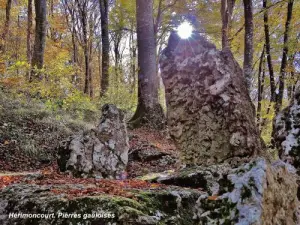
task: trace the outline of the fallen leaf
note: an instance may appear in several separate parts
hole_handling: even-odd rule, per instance
[[[216,199],[220,196],[214,195],[212,196],[210,196],[206,199],[210,200],[214,200],[212,201],[218,200]]]

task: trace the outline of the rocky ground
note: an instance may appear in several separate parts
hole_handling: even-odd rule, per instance
[[[5,225],[16,224],[43,224],[47,225],[80,224],[110,224],[133,225],[176,224],[180,225],[217,224],[299,224],[297,211],[298,201],[296,197],[297,187],[295,180],[295,172],[292,167],[280,161],[270,164],[261,157],[233,170],[228,164],[221,164],[216,166],[204,167],[182,168],[176,172],[158,173],[136,179],[114,180],[87,178],[74,178],[46,170],[30,174],[0,175],[0,222]],[[23,216],[31,214],[48,216],[48,218],[18,218],[18,213]],[[9,218],[9,213],[15,213]]]

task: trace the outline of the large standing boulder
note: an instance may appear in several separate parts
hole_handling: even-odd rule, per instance
[[[97,176],[113,178],[117,178],[123,174],[128,161],[128,154],[129,146],[126,125],[123,112],[113,105],[107,104],[102,107],[102,116],[98,127],[82,134],[71,137],[70,139],[60,146],[58,154],[59,155],[58,162],[59,166],[62,171],[71,171],[76,176]]]
[[[296,90],[294,97],[291,102],[289,106],[279,113],[275,120],[275,140],[276,146],[279,150],[279,157],[283,160],[290,163],[295,166],[299,174],[300,170],[300,86]]]
[[[191,38],[184,40],[180,39],[176,33],[172,33],[167,47],[164,51],[160,60],[160,64],[163,81],[165,86],[167,107],[167,120],[170,133],[182,154],[183,161],[187,164],[191,164],[210,165],[226,161],[233,163],[247,160],[261,151],[261,142],[258,130],[255,123],[255,109],[249,97],[243,73],[238,64],[234,59],[232,53],[228,50],[221,51],[217,50],[215,46],[198,34],[194,33]]]

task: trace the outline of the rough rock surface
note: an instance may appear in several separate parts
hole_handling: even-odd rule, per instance
[[[62,145],[60,146],[58,154],[59,155],[58,162],[60,169],[63,171],[69,170],[76,176],[85,176],[89,175],[114,178],[118,178],[124,171],[128,161],[128,154],[129,146],[126,126],[123,113],[116,107],[113,105],[107,104],[102,107],[102,117],[97,128],[91,130],[85,133],[72,137]]]
[[[11,225],[15,224],[22,225],[32,224],[45,225],[80,225],[84,224],[107,225],[136,225],[177,224],[188,225],[197,223],[193,218],[193,212],[194,206],[201,193],[197,190],[185,189],[181,189],[174,187],[167,190],[132,190],[132,195],[134,195],[134,199],[104,194],[92,195],[88,195],[81,197],[69,198],[64,194],[55,195],[51,190],[56,190],[68,188],[68,185],[53,186],[23,185],[17,184],[6,188],[0,192],[0,224],[7,225]],[[53,215],[55,218],[29,218],[25,219],[19,218],[8,218],[9,213],[40,214]],[[110,218],[101,218],[100,213],[108,213],[115,215]],[[65,214],[81,215],[76,217],[59,216],[59,213]],[[83,189],[82,185],[77,185],[77,189]],[[90,214],[91,219],[85,217]]]
[[[182,160],[187,164],[210,165],[227,161],[233,163],[249,158],[249,156],[257,155],[261,149],[261,143],[255,123],[255,109],[249,97],[242,71],[229,50],[218,51],[213,44],[209,43],[206,39],[197,34],[186,40],[179,39],[178,34],[172,33],[167,47],[164,51],[160,60],[160,64],[163,81],[165,86],[167,106],[167,121],[171,135],[182,154]]]
[[[297,212],[298,202],[296,195],[297,191],[296,174],[295,168],[281,161],[277,161],[270,165],[264,158],[259,158],[232,170],[229,164],[223,164],[206,167],[199,167],[184,169],[174,174],[159,174],[155,177],[151,177],[152,182],[157,182],[170,185],[173,184],[183,186],[192,186],[198,188],[206,192],[198,198],[195,206],[193,218],[203,224],[237,224],[241,225],[260,224],[268,225],[279,224],[299,224]]]
[[[133,149],[133,150],[129,152],[129,161],[136,161],[145,162],[154,161],[155,164],[161,165],[168,164],[172,164],[176,163],[176,158],[172,155],[169,153],[158,150],[155,146],[147,145],[143,148]]]
[[[295,171],[292,166],[281,161],[271,164],[262,158],[258,158],[233,170],[228,164],[205,167],[197,167],[184,169],[178,173],[168,175],[155,180],[159,182],[183,186],[191,184],[197,189],[171,186],[161,187],[154,184],[151,189],[133,189],[127,188],[123,190],[131,193],[131,198],[98,193],[94,194],[90,192],[84,196],[71,198],[58,190],[71,189],[83,190],[88,187],[83,184],[72,184],[72,186],[65,184],[47,185],[25,184],[13,184],[0,191],[0,224],[7,225],[17,224],[70,225],[89,224],[148,225],[152,224],[169,225],[195,225],[232,224],[245,225],[256,224],[266,225],[283,224],[294,225],[298,224],[296,212],[298,201],[296,197],[297,187],[295,180]],[[54,218],[41,219],[37,218],[33,219],[8,218],[9,213],[37,213],[50,215],[54,213]],[[114,218],[89,218],[83,219],[84,215],[92,214],[96,215],[104,212],[114,214]],[[59,217],[58,213],[80,215],[82,218]],[[91,183],[89,187],[93,187],[97,183]]]
[[[281,159],[292,164],[298,171],[299,175],[300,169],[300,87],[298,87],[295,93],[294,97],[289,106],[279,113],[275,120],[275,139],[276,145],[279,150],[279,155]]]

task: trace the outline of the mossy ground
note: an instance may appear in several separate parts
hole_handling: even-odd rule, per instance
[[[85,224],[107,224],[115,222],[117,224],[130,224],[134,225],[141,224],[176,224],[181,225],[197,224],[193,219],[193,207],[200,194],[199,192],[191,190],[179,190],[175,186],[173,191],[171,188],[164,190],[160,189],[154,190],[144,190],[132,189],[133,198],[129,198],[104,194],[71,198],[64,195],[58,195],[54,194],[46,187],[39,187],[35,185],[31,186],[21,185],[14,185],[9,188],[3,190],[1,194],[1,200],[4,204],[7,203],[4,214],[8,214],[8,212],[37,213],[56,214],[55,218],[46,221],[41,219],[22,219],[8,220],[12,225],[14,221],[18,224],[39,224],[43,221],[43,224],[59,225],[68,224],[72,225]],[[89,218],[83,219],[84,215],[99,213],[100,212],[106,212],[115,214],[114,218]],[[81,216],[80,218],[63,218],[58,216],[59,213],[68,214],[77,214]],[[181,201],[178,205],[178,197],[172,193],[177,192],[181,197]]]
[[[5,91],[0,89],[0,163],[0,171],[22,171],[39,169],[50,165],[54,163],[56,154],[55,150],[60,141],[77,132],[91,128],[93,125],[92,123],[84,120],[84,118],[72,117],[72,115],[61,110],[55,111],[48,109],[40,100],[22,97]],[[94,122],[98,122],[96,118]]]

